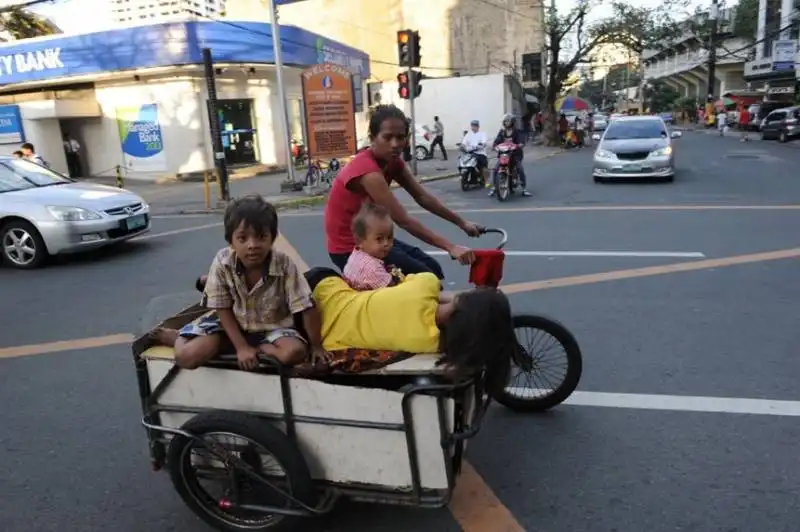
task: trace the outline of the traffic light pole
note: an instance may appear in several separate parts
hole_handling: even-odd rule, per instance
[[[412,174],[417,177],[416,137],[415,118],[415,96],[416,98],[415,89],[415,79],[413,78],[414,74],[410,67],[407,72],[409,83],[410,121],[410,135]]]

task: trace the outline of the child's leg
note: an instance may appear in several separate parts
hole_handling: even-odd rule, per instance
[[[179,336],[179,332],[177,329],[161,328],[157,328],[151,332],[150,337],[160,345],[170,347],[174,347]]]
[[[286,328],[282,328],[270,332],[264,337],[264,341],[260,344],[260,349],[263,353],[273,356],[286,366],[293,366],[302,363],[308,358],[308,345],[296,329]]]
[[[223,331],[218,318],[215,312],[208,312],[185,326],[180,330],[174,343],[175,347],[175,359],[178,366],[187,369],[194,369],[203,365],[219,354]]]
[[[175,342],[175,360],[177,365],[185,369],[195,369],[205,364],[219,354],[221,338],[221,334],[213,334],[206,336],[197,336],[193,338],[188,338],[180,335]]]

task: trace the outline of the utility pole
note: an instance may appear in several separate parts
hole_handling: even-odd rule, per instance
[[[282,49],[280,39],[280,26],[278,20],[278,12],[275,0],[268,0],[268,6],[271,16],[271,28],[274,58],[274,62],[276,69],[277,78],[281,111],[280,116],[284,132],[284,148],[286,152],[286,156],[288,173],[288,182],[295,183],[295,170],[291,145],[286,88],[284,78],[282,55]],[[306,143],[308,146],[308,139]]]
[[[707,93],[707,104],[713,104],[715,89],[715,79],[716,55],[717,44],[716,44],[718,28],[718,0],[712,0],[710,15],[710,32],[708,40],[708,70]]]

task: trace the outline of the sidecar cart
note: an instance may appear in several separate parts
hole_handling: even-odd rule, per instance
[[[134,342],[133,352],[153,468],[157,471],[166,465],[176,489],[186,504],[202,519],[220,530],[293,530],[299,519],[327,513],[340,495],[362,501],[440,508],[449,502],[468,439],[477,433],[488,403],[483,394],[481,374],[462,382],[450,382],[436,363],[438,355],[418,355],[381,368],[357,374],[336,374],[315,378],[298,376],[294,370],[266,360],[254,373],[238,370],[235,356],[224,356],[196,370],[182,370],[173,362],[174,349],[152,346],[147,334]],[[194,306],[163,322],[162,327],[179,327],[206,311]]]

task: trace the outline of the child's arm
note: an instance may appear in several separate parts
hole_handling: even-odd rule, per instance
[[[321,315],[317,307],[313,306],[302,313],[302,319],[306,334],[311,348],[312,362],[316,363],[323,361],[327,361],[329,357],[322,346],[322,324]]]
[[[204,292],[204,303],[207,308],[215,310],[220,320],[220,324],[236,350],[240,366],[244,369],[251,369],[257,365],[256,350],[248,345],[232,309],[234,302],[231,292],[231,282],[227,278],[220,259],[219,253],[212,263],[206,282]]]

